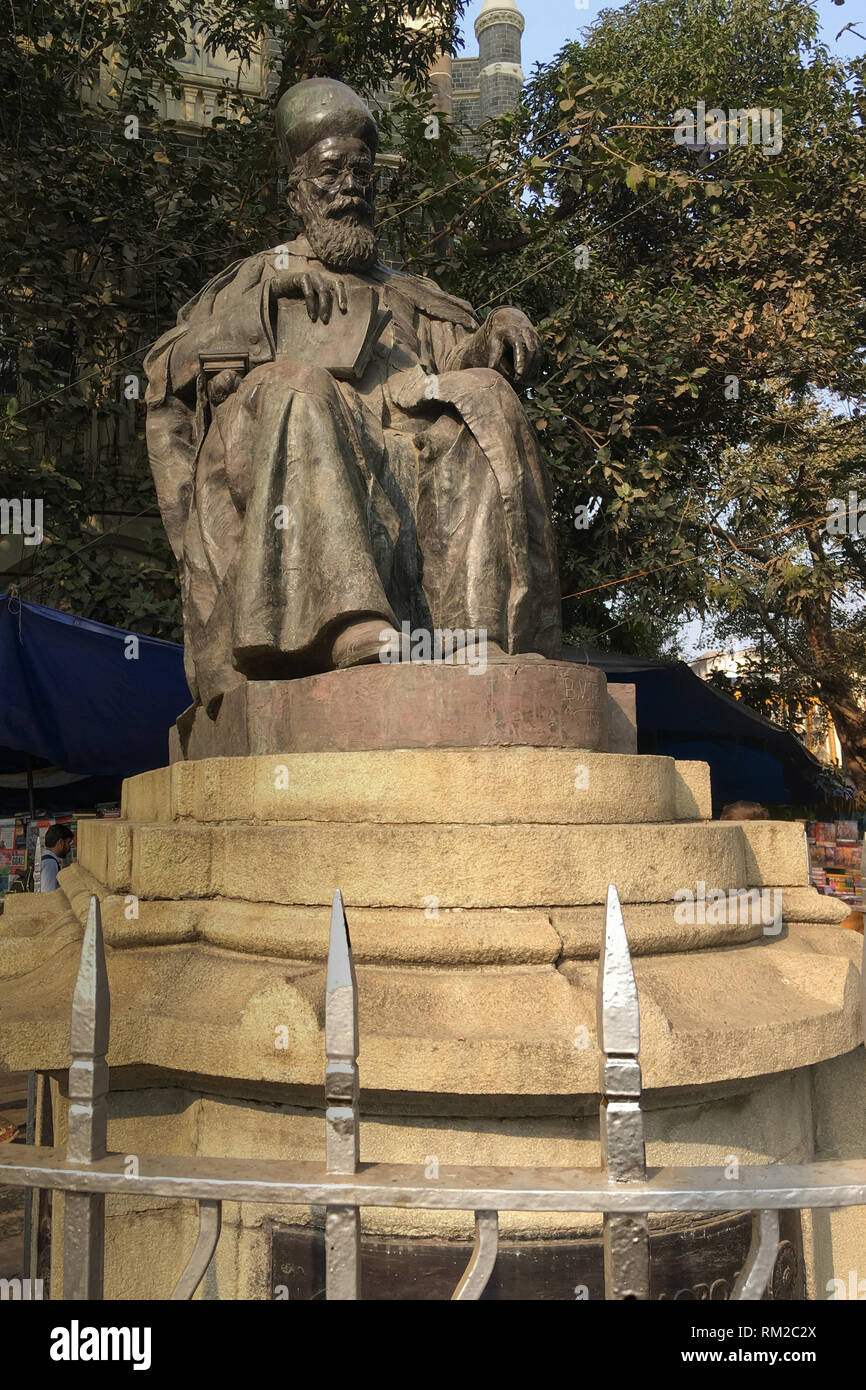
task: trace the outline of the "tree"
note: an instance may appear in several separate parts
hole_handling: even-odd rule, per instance
[[[44,499],[46,543],[30,550],[26,573],[18,579],[23,596],[60,604],[75,612],[166,637],[181,634],[175,567],[160,525],[144,447],[142,353],[173,321],[178,307],[227,263],[295,234],[275,170],[272,107],[283,90],[302,75],[329,74],[366,88],[403,84],[395,118],[385,115],[386,138],[398,119],[423,127],[428,65],[437,49],[451,47],[461,0],[294,0],[286,9],[264,0],[216,0],[202,8],[169,0],[84,0],[71,4],[50,0],[37,6],[5,7],[0,22],[0,125],[5,153],[0,170],[0,332],[5,370],[0,381],[0,490],[6,496]],[[159,85],[179,93],[179,76],[173,64],[186,50],[188,23],[195,23],[201,44],[245,61],[266,42],[273,79],[264,98],[226,89],[221,115],[199,138],[156,116]],[[122,528],[128,539],[123,551],[106,543],[106,534]],[[407,28],[406,15],[427,14],[425,28]],[[433,161],[447,157],[447,139]]]
[[[866,421],[860,415],[842,416],[809,402],[782,401],[778,405],[775,419],[745,448],[727,451],[720,460],[706,498],[708,528],[716,550],[715,574],[707,579],[708,594],[718,618],[716,631],[724,636],[751,637],[765,645],[764,668],[774,674],[777,693],[790,708],[805,708],[810,698],[818,698],[832,713],[850,772],[860,788],[866,788],[866,557]]]
[[[866,392],[864,272],[866,268],[866,167],[863,126],[864,61],[840,63],[816,41],[817,13],[806,0],[629,0],[533,75],[522,111],[500,123],[487,150],[497,177],[479,170],[482,185],[447,228],[455,236],[449,283],[488,306],[516,301],[540,322],[549,350],[549,369],[528,404],[554,469],[569,635],[653,654],[671,646],[676,629],[689,611],[717,619],[719,633],[765,640],[792,702],[822,699],[833,714],[852,772],[866,790],[866,730],[860,704],[866,667],[863,603],[864,557],[859,536],[829,536],[825,524],[831,497],[863,492],[863,427],[856,408]],[[725,112],[725,124],[698,148],[676,140],[688,108],[696,118],[699,104]],[[847,397],[853,413],[841,417],[818,403]],[[419,263],[438,254],[435,236],[414,252]],[[756,107],[771,119],[756,123],[738,115]]]
[[[865,60],[839,62],[818,42],[816,8],[805,0],[628,0],[532,76],[523,105],[466,146],[444,118],[437,141],[425,138],[429,95],[418,85],[433,47],[446,41],[460,4],[432,4],[434,27],[420,35],[399,24],[397,2],[309,0],[282,11],[254,0],[215,0],[204,21],[207,40],[243,56],[275,25],[274,92],[266,102],[235,93],[190,160],[187,137],[152,117],[153,82],[168,81],[183,38],[178,12],[163,0],[63,7],[53,1],[7,27],[0,53],[3,81],[14,97],[2,117],[11,156],[0,170],[7,292],[0,314],[21,360],[25,391],[54,399],[33,409],[46,443],[35,449],[24,391],[9,415],[0,459],[19,481],[61,490],[76,484],[66,534],[53,541],[62,590],[71,606],[162,632],[177,612],[175,596],[161,593],[171,567],[165,548],[120,573],[109,567],[85,578],[68,561],[99,508],[154,506],[142,449],[140,408],[120,399],[118,380],[211,272],[292,232],[273,167],[270,106],[276,93],[300,75],[327,72],[368,87],[385,76],[403,84],[383,118],[386,147],[401,154],[383,174],[380,218],[393,255],[411,270],[429,272],[484,313],[517,302],[540,325],[549,353],[547,371],[526,402],[552,463],[568,636],[652,653],[670,649],[684,614],[713,615],[776,644],[814,693],[826,693],[854,768],[860,759],[859,551],[853,536],[829,543],[817,520],[780,538],[768,534],[808,520],[796,504],[798,486],[819,515],[855,464],[861,431],[853,411],[866,394],[866,171],[863,118]],[[702,104],[726,115],[707,140],[684,144],[684,112]],[[105,434],[92,477],[71,441],[95,416]],[[79,96],[82,75],[94,82],[112,52],[116,90],[95,107]],[[766,551],[750,570],[734,548],[741,528]],[[755,108],[781,114],[782,132],[750,122],[729,115]],[[138,448],[121,448],[111,422],[133,418]],[[849,399],[852,417],[836,424],[815,403]],[[143,140],[123,140],[123,114],[139,115]]]
[[[863,61],[840,64],[816,40],[817,14],[805,0],[634,0],[599,21],[532,78],[523,110],[500,124],[488,152],[494,163],[466,188],[464,210],[447,226],[455,241],[448,283],[484,306],[516,301],[540,323],[549,351],[549,370],[529,403],[556,476],[563,587],[570,633],[649,651],[659,650],[688,609],[707,612],[714,551],[705,516],[704,495],[722,450],[749,441],[773,415],[780,386],[797,398],[819,389],[860,400],[866,388],[866,361],[863,356],[866,190],[863,132]],[[677,114],[702,102],[711,107],[781,110],[784,140],[775,155],[750,142],[715,152],[676,143]],[[422,266],[440,255],[435,237],[426,239],[413,258]],[[591,527],[575,528],[576,510],[593,500]]]

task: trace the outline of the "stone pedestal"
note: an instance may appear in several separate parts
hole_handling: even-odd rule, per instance
[[[435,664],[378,664],[295,680],[248,682],[226,693],[214,720],[200,707],[191,709],[179,718],[170,740],[170,761],[283,752],[351,751],[402,748],[460,748],[516,746],[607,749],[611,712],[605,677],[599,669],[534,657],[500,659],[483,665]],[[613,715],[621,717],[617,703]]]
[[[88,896],[102,897],[112,1005],[109,1147],[125,1153],[177,1153],[318,1159],[323,1157],[324,988],[330,905],[336,887],[344,893],[360,987],[361,1160],[586,1166],[599,1162],[595,984],[607,884],[619,887],[640,993],[649,1164],[800,1161],[866,1153],[858,998],[861,939],[837,927],[842,907],[808,887],[803,826],[778,822],[710,823],[709,772],[704,764],[556,746],[492,746],[298,752],[180,761],[125,783],[122,819],[81,823],[78,863],[63,872],[55,895],[11,898],[0,924],[0,1054],[6,1067],[53,1073],[57,1141],[62,1143],[69,1008]],[[107,1297],[166,1296],[196,1241],[191,1204],[122,1198],[108,1200]],[[321,1224],[321,1212],[227,1205],[219,1252],[201,1291],[206,1298],[265,1298]],[[828,1279],[855,1267],[863,1216],[855,1210],[805,1221],[802,1256],[792,1233],[781,1283],[807,1277],[812,1296],[825,1297]],[[468,1256],[468,1214],[379,1210],[363,1213],[372,1269],[393,1265],[397,1249],[441,1250],[438,1241],[462,1242],[455,1263]],[[532,1240],[538,1288],[557,1289],[557,1257],[584,1245],[589,1270],[599,1225],[592,1217],[502,1215],[503,1240]],[[676,895],[701,888],[780,889],[784,924],[686,909]],[[709,1247],[707,1231],[663,1218],[652,1222],[658,1249]],[[681,1260],[683,1288],[723,1283]]]

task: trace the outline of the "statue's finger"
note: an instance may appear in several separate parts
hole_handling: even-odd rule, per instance
[[[519,337],[514,340],[512,348],[514,361],[514,375],[517,382],[523,381],[527,360],[527,349],[524,337]]]
[[[345,314],[348,310],[348,300],[346,288],[342,279],[338,279],[336,284],[338,304],[341,312]]]
[[[498,335],[494,335],[491,340],[488,358],[488,369],[495,369],[499,366],[502,356],[504,344],[502,338]]]
[[[317,317],[318,307],[315,284],[312,278],[309,274],[305,274],[300,282],[303,296],[305,300],[308,313],[311,320],[315,321]]]
[[[524,355],[524,372],[527,377],[531,376],[534,370],[537,356],[537,340],[534,332],[524,331],[520,336],[520,341]]]
[[[529,357],[528,372],[532,380],[537,379],[541,372],[544,363],[545,351],[543,346],[539,339],[534,336],[529,339]]]
[[[327,324],[330,320],[332,309],[332,289],[328,284],[319,285],[319,316],[323,324]]]

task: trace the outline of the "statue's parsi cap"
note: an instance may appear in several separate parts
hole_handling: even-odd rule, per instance
[[[281,97],[276,110],[276,127],[282,161],[292,167],[302,155],[320,141],[332,136],[360,138],[375,154],[378,146],[378,129],[372,113],[361,97],[348,86],[332,78],[312,78],[296,84]]]

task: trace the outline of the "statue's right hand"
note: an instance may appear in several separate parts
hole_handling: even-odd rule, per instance
[[[271,291],[279,297],[304,297],[310,319],[315,322],[319,317],[323,323],[328,324],[335,302],[344,315],[348,310],[348,298],[343,280],[325,271],[315,270],[294,270],[277,273],[271,280]]]

